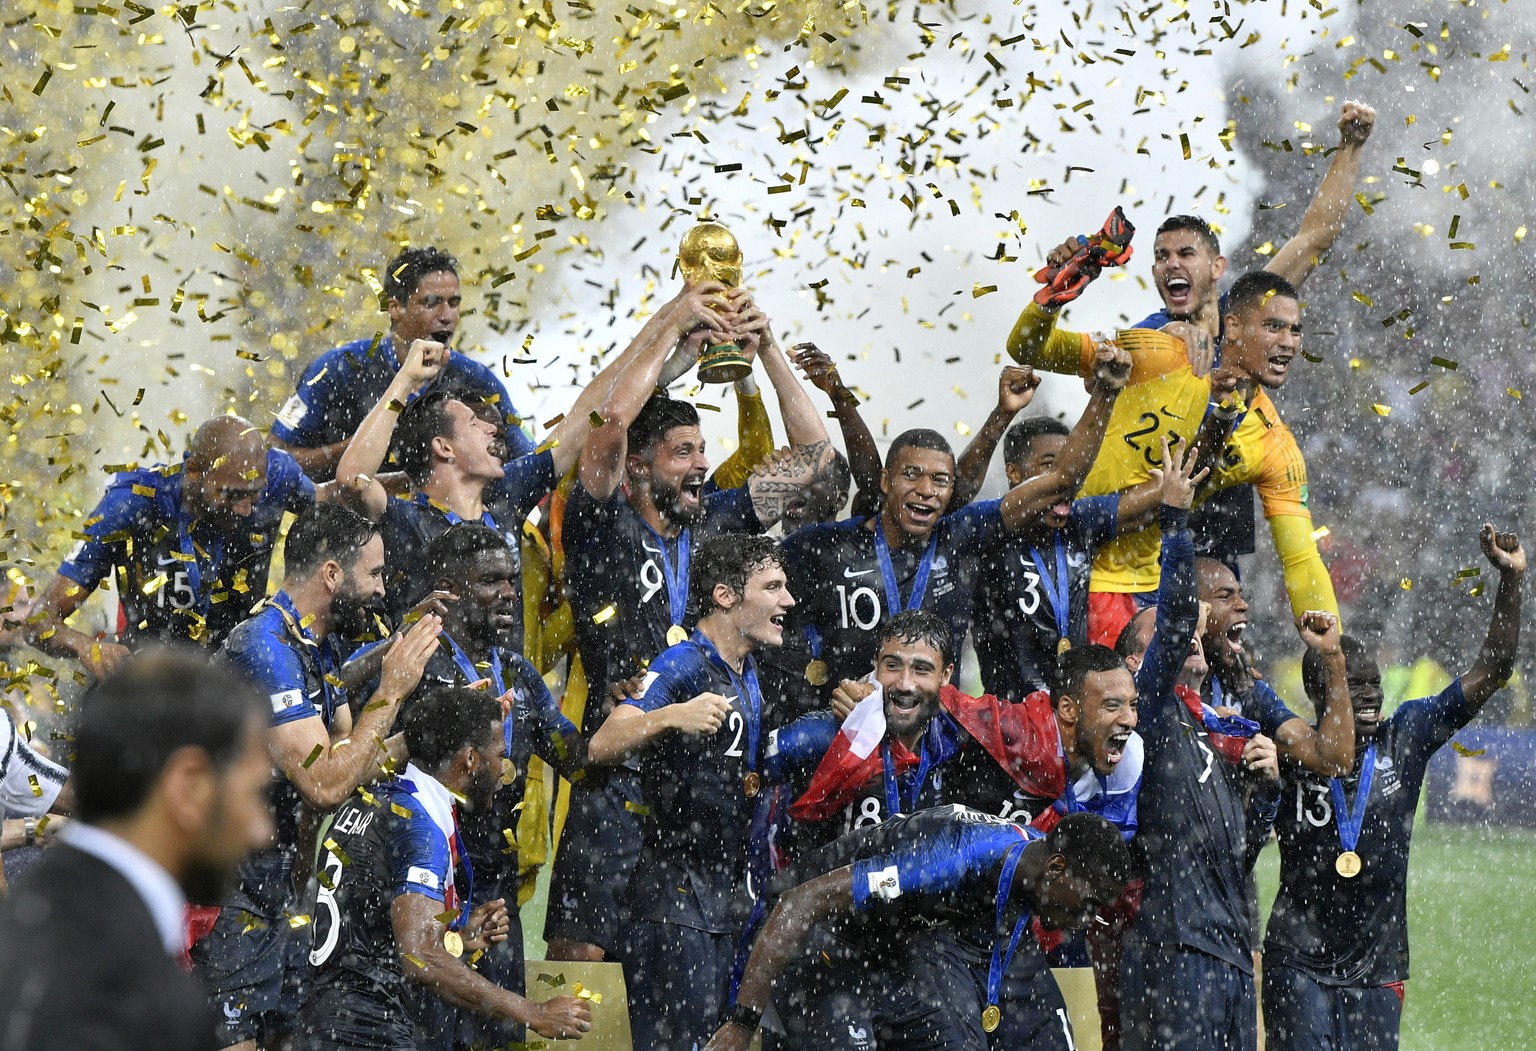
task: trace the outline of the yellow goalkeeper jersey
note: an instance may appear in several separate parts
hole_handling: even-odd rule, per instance
[[[1210,400],[1210,382],[1193,374],[1182,342],[1154,329],[1132,329],[1113,334],[1080,334],[1055,329],[1055,315],[1031,303],[1018,320],[1008,340],[1009,355],[1022,364],[1052,372],[1088,375],[1098,340],[1113,339],[1130,352],[1133,363],[1130,383],[1117,399],[1099,452],[1081,491],[1084,496],[1115,493],[1147,481],[1161,460],[1160,437],[1194,442]],[[1257,488],[1284,572],[1293,612],[1322,608],[1337,614],[1337,600],[1312,535],[1305,464],[1295,439],[1267,394],[1261,388],[1226,444],[1218,466],[1200,496],[1238,484],[1252,484]],[[1100,592],[1149,592],[1158,589],[1161,533],[1155,525],[1104,544],[1096,557],[1090,588]]]

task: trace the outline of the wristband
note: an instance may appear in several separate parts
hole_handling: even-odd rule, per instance
[[[761,1020],[762,1012],[738,1003],[727,1014],[724,1021],[728,1024],[735,1024],[745,1029],[750,1033],[755,1033]]]
[[[37,822],[36,817],[28,817],[24,818],[24,844],[29,847],[36,846],[38,841],[37,830]]]

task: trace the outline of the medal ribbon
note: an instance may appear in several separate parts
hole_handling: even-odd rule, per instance
[[[1347,808],[1342,782],[1339,778],[1330,778],[1329,783],[1342,847],[1347,852],[1353,852],[1358,842],[1374,776],[1375,743],[1372,743],[1366,750],[1357,787],[1353,809]]]
[[[889,743],[884,741],[881,746],[887,813],[889,817],[915,810],[928,773],[931,765],[932,755],[927,745],[927,734],[919,747],[920,757],[909,804],[904,805],[901,796],[899,779],[896,773]]]
[[[681,530],[678,539],[678,555],[675,568],[668,552],[667,541],[642,518],[641,522],[656,540],[659,548],[662,570],[668,593],[670,624],[681,625],[686,615],[689,583],[691,552],[691,530],[686,527]]]
[[[1016,869],[1028,841],[1024,840],[1009,848],[1000,872],[996,910],[996,925],[989,967],[987,989],[987,1005],[992,1006],[998,1005],[1001,989],[1002,978],[1014,955],[1019,941],[1030,920],[1030,914],[1027,910],[1019,916],[1014,925],[1005,950],[1003,950],[997,932],[1002,930],[1007,902]]]
[[[741,699],[747,726],[747,747],[746,764],[749,771],[755,772],[758,754],[758,745],[763,699],[753,657],[749,654],[744,658],[742,675],[738,676],[723,659],[707,636],[696,630],[690,640],[702,648],[714,663],[725,671]]]
[[[882,526],[877,522],[874,531],[875,547],[886,594],[888,616],[896,612],[916,610],[921,607],[935,556],[938,538],[937,528],[932,534],[913,581],[912,593],[903,605],[893,566],[889,548]]]
[[[1038,549],[1031,545],[1030,550],[1054,615],[1058,637],[1066,640],[1069,632],[1070,615],[1069,571],[1066,548],[1061,532],[1057,530],[1054,534],[1054,550],[1057,576],[1053,579],[1047,567],[1046,561]]]
[[[467,683],[475,682],[485,677],[467,655],[447,633],[443,632],[440,637],[448,643],[451,656]],[[499,699],[507,693],[499,649],[493,645],[490,652],[489,677]],[[515,698],[514,709],[503,719],[504,757],[511,759],[514,736]]]
[[[467,852],[463,849],[456,804],[451,811],[453,819],[453,831],[450,837],[450,864],[462,867],[465,880],[465,887],[462,896],[458,894],[456,881],[449,884],[445,889],[445,904],[448,909],[459,909],[459,916],[448,926],[451,930],[462,931],[466,926],[472,908],[473,896],[473,874],[471,862]]]
[[[465,520],[459,516],[445,505],[434,503],[423,493],[418,492],[413,498],[413,502],[420,506],[435,509],[445,516],[450,525],[462,524]],[[481,524],[493,529],[500,533],[501,531],[494,518],[488,510],[483,510],[479,520]]]

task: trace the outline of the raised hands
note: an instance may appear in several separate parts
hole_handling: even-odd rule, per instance
[[[1185,510],[1191,507],[1196,490],[1209,473],[1209,468],[1195,470],[1197,457],[1189,448],[1188,443],[1181,439],[1170,448],[1166,435],[1161,438],[1163,467],[1152,470],[1153,476],[1161,480],[1161,502],[1169,506]]]
[[[1341,628],[1339,618],[1331,612],[1314,610],[1308,610],[1296,619],[1297,628],[1301,638],[1308,649],[1315,650],[1324,655],[1330,655],[1341,652],[1340,644]]]
[[[383,658],[378,693],[390,702],[401,700],[411,693],[420,682],[426,663],[439,647],[442,622],[439,615],[428,613],[394,639]]]
[[[1516,533],[1510,532],[1497,532],[1492,524],[1486,522],[1480,531],[1479,540],[1482,551],[1489,562],[1503,574],[1514,575],[1523,575],[1527,564],[1526,555]]]
[[[1094,391],[1117,392],[1125,387],[1129,381],[1132,367],[1132,358],[1127,350],[1110,340],[1101,340],[1097,343],[1092,373],[1085,385],[1091,395]]]
[[[1354,100],[1346,100],[1342,106],[1338,126],[1340,134],[1340,146],[1348,148],[1358,148],[1364,145],[1373,130],[1376,118],[1376,112],[1370,105]]]
[[[997,405],[999,412],[1011,417],[1016,415],[1030,404],[1042,379],[1028,366],[1009,365],[1004,367],[999,377]]]

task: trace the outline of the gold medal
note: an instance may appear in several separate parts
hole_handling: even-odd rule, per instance
[[[666,640],[669,646],[674,646],[685,641],[688,637],[688,634],[682,626],[674,624],[668,630],[666,636]]]
[[[1061,637],[1057,643],[1056,652],[1058,656],[1066,653],[1072,648],[1070,640],[1065,637]]]
[[[1338,874],[1342,877],[1348,879],[1354,878],[1362,871],[1362,861],[1359,855],[1352,849],[1341,853],[1337,857],[1335,867]]]
[[[804,676],[807,682],[814,686],[820,687],[828,681],[828,665],[820,659],[813,659],[806,665]]]
[[[450,955],[456,958],[462,957],[465,948],[462,935],[457,931],[451,929],[446,931],[443,937],[444,948]]]
[[[503,757],[501,763],[501,770],[500,783],[504,786],[510,786],[516,780],[517,774],[517,768],[510,758]]]
[[[745,796],[750,799],[755,797],[760,793],[762,786],[762,779],[759,773],[755,771],[750,771],[743,777],[743,787]]]
[[[1001,1021],[1001,1011],[997,1004],[988,1004],[982,1012],[981,1017],[982,1026],[985,1032],[991,1033],[997,1030]]]

